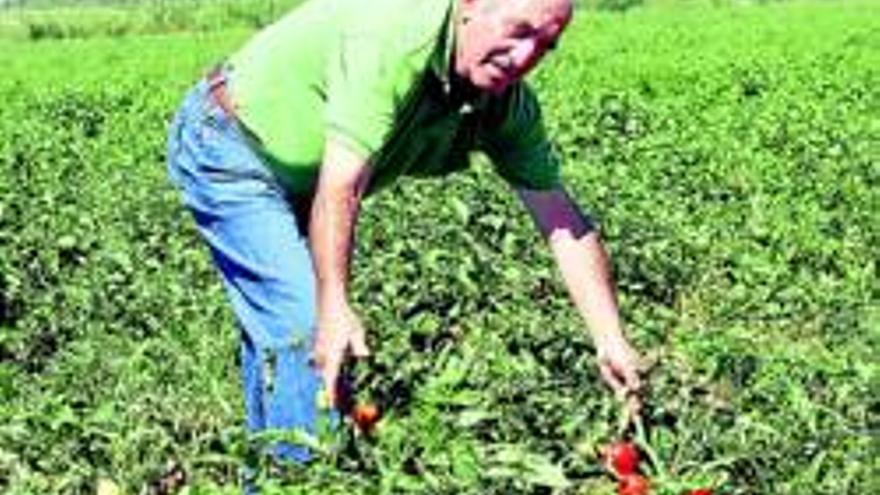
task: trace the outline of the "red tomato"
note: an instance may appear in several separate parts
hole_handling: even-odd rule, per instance
[[[637,474],[631,474],[622,477],[618,483],[618,495],[648,495],[650,487],[647,478]]]
[[[705,488],[699,488],[697,489],[693,489],[688,492],[687,495],[713,495],[711,489]]]
[[[353,420],[360,430],[367,433],[371,433],[380,418],[380,413],[378,408],[375,404],[368,403],[364,404],[359,404],[354,407],[351,414]]]
[[[640,457],[638,449],[633,442],[621,441],[608,446],[604,451],[605,466],[622,476],[637,473]]]

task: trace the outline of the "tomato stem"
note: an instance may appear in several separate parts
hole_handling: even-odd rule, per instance
[[[635,439],[638,446],[644,451],[650,462],[655,467],[658,477],[665,478],[667,474],[666,468],[659,456],[649,443],[643,421],[641,415],[637,415],[634,419],[635,431],[636,432]]]

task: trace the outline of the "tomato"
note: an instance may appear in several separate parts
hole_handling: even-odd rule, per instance
[[[352,409],[351,416],[357,426],[362,432],[371,433],[380,418],[380,413],[378,408],[375,404],[369,403],[362,404],[358,404]]]
[[[697,489],[693,489],[687,492],[687,495],[712,495],[712,490],[707,488],[699,488]]]
[[[631,475],[626,475],[621,478],[618,483],[618,495],[648,495],[650,487],[647,478],[637,474],[629,474]]]
[[[608,446],[604,451],[604,461],[606,466],[621,476],[623,476],[636,473],[640,460],[639,450],[633,442],[621,441]]]

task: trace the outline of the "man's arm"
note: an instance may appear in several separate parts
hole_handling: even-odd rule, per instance
[[[360,207],[360,203],[368,185],[370,168],[368,161],[329,137],[327,143],[312,205],[309,226],[309,239],[316,280],[316,314],[318,326],[314,354],[315,362],[321,371],[332,403],[337,403],[336,386],[339,372],[348,351],[355,356],[362,357],[368,354],[364,330],[357,316],[351,309],[348,298],[349,267],[354,244],[354,231]]]
[[[600,371],[606,382],[621,396],[637,393],[641,386],[638,374],[639,356],[624,336],[616,299],[616,292],[607,254],[596,231],[564,189],[560,187],[552,190],[538,191],[519,188],[517,192],[536,224],[542,235],[548,242],[573,302],[587,324],[597,349]]]

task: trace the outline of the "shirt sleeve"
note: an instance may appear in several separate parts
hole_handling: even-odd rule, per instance
[[[516,187],[538,190],[549,190],[560,184],[560,160],[548,138],[543,124],[539,102],[531,89],[525,82],[519,82],[510,87],[503,96],[491,104],[479,136],[479,146],[489,156],[496,170],[507,182]]]
[[[336,51],[329,56],[326,76],[327,86],[325,117],[328,133],[368,158],[378,151],[392,130],[396,116],[395,109],[414,84],[419,74],[409,52],[400,48],[401,43],[393,35],[372,30],[367,27],[348,31],[343,33]]]

